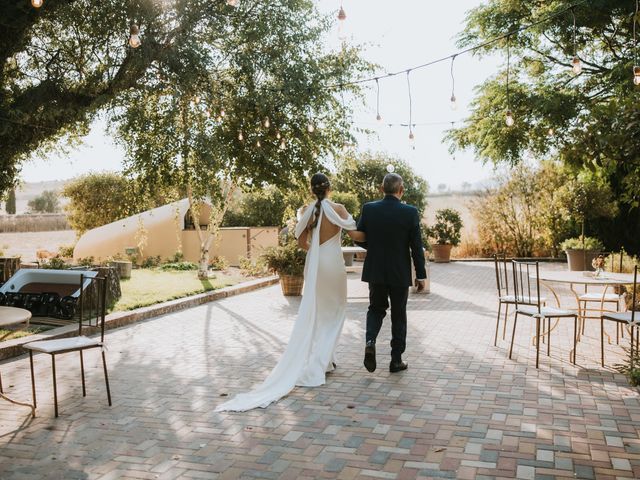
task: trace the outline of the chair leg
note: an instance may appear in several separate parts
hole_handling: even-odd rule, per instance
[[[631,335],[630,350],[630,368],[633,369],[634,367],[634,329],[632,324],[630,335]]]
[[[578,316],[574,317],[574,333],[573,358],[573,362],[571,362],[575,365],[576,364],[577,346],[578,325],[578,321],[577,317]]]
[[[499,303],[499,307],[497,317],[496,328],[494,342],[494,346],[497,346],[497,342],[501,313],[502,302],[500,300]]]
[[[82,350],[81,350],[79,351],[80,357],[81,375],[82,383],[82,387],[83,397],[86,397],[85,375],[84,369],[83,352]]]
[[[616,344],[619,344],[620,338],[620,330],[621,324],[617,322],[616,323]]]
[[[53,354],[51,355],[52,361],[52,371],[53,385],[54,401],[54,405],[55,417],[58,417],[58,409],[57,388],[56,374],[55,361],[55,355]]]
[[[551,321],[550,317],[548,318],[547,319],[547,356],[550,356],[550,348],[551,340],[550,342],[551,333],[551,329],[550,325]]]
[[[105,353],[102,351],[103,368],[104,370],[105,381],[107,393],[109,406],[112,406],[112,403],[110,389],[107,370]]]
[[[539,362],[540,342],[540,318],[536,316],[536,368],[540,367],[539,366]]]
[[[0,393],[4,393],[3,390],[1,376],[0,374]]]
[[[33,351],[29,350],[30,362],[30,371],[31,375],[32,391],[33,405],[35,410],[37,405],[36,398],[35,377],[34,372]]]
[[[604,367],[604,320],[601,316],[601,366]],[[618,324],[616,321],[616,329],[618,332]]]
[[[584,302],[583,311],[582,309],[583,314],[582,317],[581,334],[584,335],[585,333],[586,316],[587,306],[587,302]]]
[[[509,303],[505,304],[505,313],[504,317],[503,334],[503,339],[504,341],[506,337],[507,327],[508,317]]]
[[[512,357],[512,353],[515,335],[517,320],[518,316],[518,312],[516,311],[514,318],[514,323],[512,332],[512,336],[510,348],[509,353],[509,359],[513,358]]]

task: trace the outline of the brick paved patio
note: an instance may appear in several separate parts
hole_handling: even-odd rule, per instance
[[[86,353],[88,397],[82,398],[77,355],[68,354],[58,359],[60,418],[53,418],[49,357],[37,356],[38,418],[31,420],[28,410],[0,401],[0,479],[148,478],[384,478],[395,479],[420,478],[640,478],[640,407],[637,390],[628,387],[625,377],[599,366],[599,342],[595,323],[587,326],[587,335],[579,345],[577,369],[569,363],[570,321],[557,327],[551,357],[541,356],[541,369],[534,369],[533,322],[522,321],[512,361],[508,359],[508,342],[493,347],[496,305],[493,266],[487,262],[432,265],[432,294],[411,297],[409,311],[408,371],[397,375],[387,372],[389,326],[386,322],[378,346],[380,369],[371,375],[362,368],[363,321],[368,292],[356,274],[350,274],[348,317],[339,348],[339,368],[322,388],[295,390],[289,397],[267,409],[241,413],[212,413],[223,395],[245,390],[265,376],[284,347],[300,300],[283,297],[275,286],[108,332],[108,355],[114,405],[107,408],[98,352]],[[6,392],[17,398],[30,399],[28,357],[0,363]],[[621,348],[612,345],[607,348],[609,364],[621,361]]]

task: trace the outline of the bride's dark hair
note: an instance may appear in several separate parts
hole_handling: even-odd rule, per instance
[[[312,193],[316,196],[317,200],[315,206],[314,217],[313,221],[308,228],[312,229],[316,227],[318,222],[320,213],[322,199],[326,198],[328,192],[330,188],[330,182],[328,177],[324,174],[320,173],[317,173],[312,176],[310,181]]]

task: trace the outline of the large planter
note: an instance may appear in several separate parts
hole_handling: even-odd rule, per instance
[[[567,256],[568,264],[568,271],[593,271],[592,262],[601,252],[595,250],[567,249],[565,252]]]
[[[451,253],[452,245],[450,244],[433,244],[432,249],[434,256],[434,263],[446,263],[450,262]]]
[[[300,296],[302,293],[304,278],[303,276],[286,275],[280,274],[280,283],[282,291],[285,296]]]
[[[132,261],[127,261],[115,260],[110,262],[109,261],[109,266],[114,268],[118,273],[120,279],[128,279],[131,277],[132,265]]]

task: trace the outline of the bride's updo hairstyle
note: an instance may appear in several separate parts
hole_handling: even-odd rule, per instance
[[[317,200],[315,206],[314,217],[313,221],[308,228],[312,229],[316,227],[318,222],[320,213],[322,199],[326,198],[327,194],[330,189],[330,183],[329,178],[325,175],[321,173],[315,173],[311,178],[310,184],[312,193],[316,196]]]

